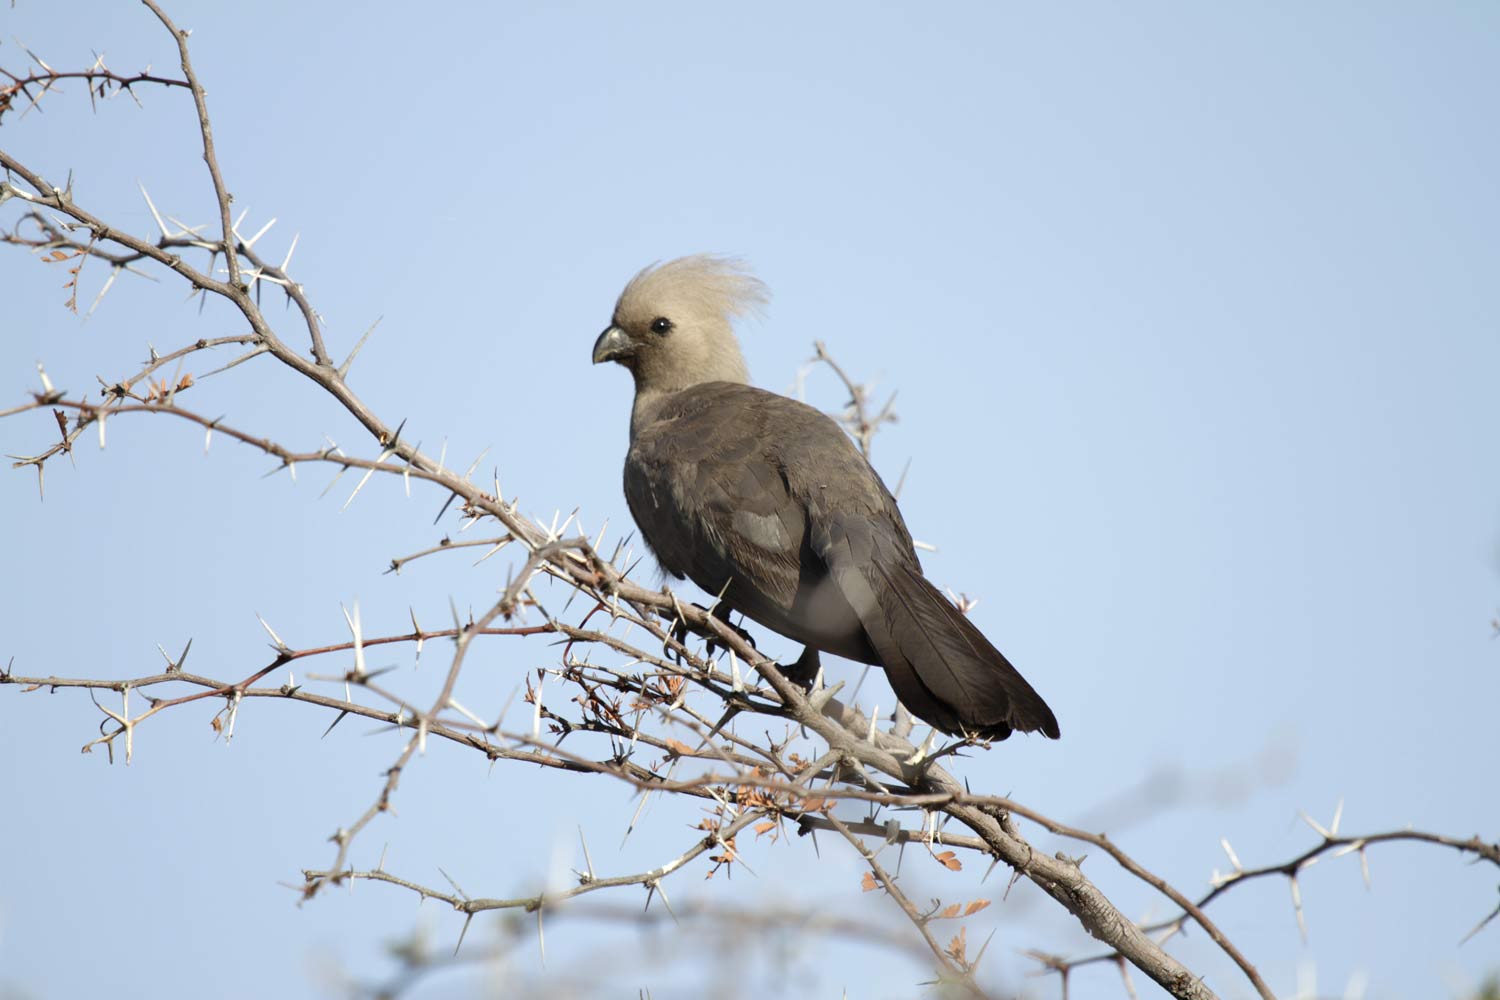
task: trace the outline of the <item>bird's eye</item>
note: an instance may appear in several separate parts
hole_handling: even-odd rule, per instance
[[[658,317],[651,322],[650,329],[654,334],[665,335],[671,332],[673,325],[672,321],[665,317]]]

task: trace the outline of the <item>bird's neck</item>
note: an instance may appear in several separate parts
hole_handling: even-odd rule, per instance
[[[636,391],[631,420],[632,434],[653,422],[662,406],[678,393],[706,383],[721,382],[744,385],[749,383],[749,374],[742,356],[732,341],[726,344],[721,343],[719,349],[692,354],[677,353],[670,366],[656,366],[647,361],[632,368]]]
[[[702,379],[685,385],[663,385],[638,381],[631,414],[631,433],[632,439],[642,430],[660,419],[662,410],[678,395],[697,386],[715,382],[745,385],[749,382],[742,367],[738,373],[726,373],[726,377]]]
[[[632,408],[630,428],[632,440],[640,431],[655,422],[662,406],[675,392],[647,389],[643,389],[638,387]]]

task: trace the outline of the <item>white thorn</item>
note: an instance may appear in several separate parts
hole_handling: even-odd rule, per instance
[[[1308,937],[1307,928],[1303,911],[1299,883],[1294,874],[1289,881],[1294,908],[1299,929],[1304,945],[1307,941]]]
[[[1333,839],[1329,831],[1315,821],[1304,811],[1299,810],[1300,817],[1316,832],[1326,840]]]
[[[366,672],[358,601],[353,603],[353,615],[340,604],[340,608],[352,633],[355,656],[355,675],[362,678]]]
[[[138,180],[138,186],[148,206],[148,207],[160,230],[163,238],[170,238],[171,234],[168,230],[165,222],[152,201],[142,183]]]
[[[450,697],[448,700],[448,706],[462,715],[476,726],[481,729],[485,728],[485,723],[474,713],[458,702],[454,699]]]
[[[936,730],[930,728],[926,737],[920,746],[905,761],[905,763],[914,765],[919,763],[926,758],[930,754],[936,738]]]
[[[300,238],[300,233],[295,234],[280,268],[283,273],[286,273]]]
[[[354,490],[341,508],[341,512],[347,509],[358,494],[370,479],[376,470],[373,466],[366,470],[365,474],[361,479]],[[380,465],[393,453],[388,450],[383,450],[377,457],[375,464]]]
[[[284,650],[288,648],[286,645],[267,622],[257,612],[256,616],[258,620],[274,641],[278,650]]]
[[[486,446],[476,458],[468,469],[463,477],[464,481],[468,481],[471,476],[489,450],[489,446]]]

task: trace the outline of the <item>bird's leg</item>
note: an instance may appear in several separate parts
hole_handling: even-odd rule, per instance
[[[730,622],[728,617],[732,609],[727,608],[720,602],[713,605],[709,612],[730,630],[736,634],[753,649],[758,649],[752,635],[745,629]],[[722,646],[716,641],[716,636],[709,634],[707,638],[707,652],[711,657]]]
[[[712,630],[705,628],[690,628],[685,620],[680,617],[673,623],[672,636],[679,644],[685,645],[687,636],[691,632],[706,638],[706,655],[711,657],[722,647]],[[730,630],[735,633],[753,648],[757,648],[754,639],[748,631],[731,623],[728,619],[731,609],[726,608],[722,603],[717,603],[711,608],[706,608],[694,602],[693,606],[710,614]]]
[[[810,690],[821,668],[819,652],[816,648],[809,645],[805,647],[802,653],[793,664],[785,666],[778,664],[778,668],[783,675],[806,690]]]

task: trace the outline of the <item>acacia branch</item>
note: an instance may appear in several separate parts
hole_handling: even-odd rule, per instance
[[[662,864],[645,871],[625,875],[601,877],[588,873],[579,873],[577,884],[566,888],[542,891],[534,895],[510,898],[470,897],[459,892],[443,892],[389,873],[380,868],[367,870],[339,869],[304,871],[310,896],[315,885],[347,879],[382,882],[412,891],[424,899],[435,899],[468,916],[495,910],[518,909],[531,913],[598,890],[638,886],[657,892],[661,881],[730,839],[763,818],[764,812],[748,810],[731,819],[724,825],[697,839],[687,848]]]
[[[971,996],[982,997],[986,995],[978,986],[973,977],[974,966],[966,960],[964,953],[958,946],[959,939],[945,950],[932,935],[927,915],[923,914],[898,886],[894,877],[879,861],[876,852],[867,847],[855,834],[836,817],[830,814],[828,818],[829,823],[864,860],[882,890],[892,899],[911,922],[940,964],[948,981],[961,985]]]
[[[849,394],[849,401],[841,418],[842,422],[854,438],[865,458],[870,459],[873,437],[885,423],[895,423],[898,419],[894,411],[896,393],[892,393],[880,410],[872,414],[869,407],[870,386],[854,381],[827,350],[823,341],[815,341],[814,346],[815,353],[810,363],[825,363],[834,373]]]
[[[220,216],[222,236],[222,250],[225,255],[230,287],[241,288],[239,265],[235,246],[236,240],[230,216],[230,205],[232,198],[225,185],[216,154],[205,92],[192,67],[188,43],[189,32],[177,28],[169,16],[152,0],[142,0],[174,38],[179,51],[181,67],[192,94],[197,114],[203,149],[203,158],[209,171]]]

